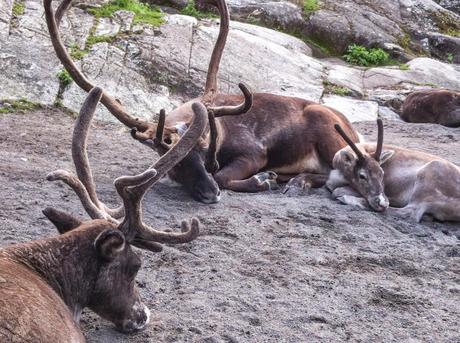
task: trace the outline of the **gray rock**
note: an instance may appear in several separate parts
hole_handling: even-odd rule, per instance
[[[323,97],[321,101],[324,105],[328,106],[337,110],[344,114],[347,118],[351,122],[367,121],[376,120],[378,116],[379,107],[377,103],[372,101],[365,101],[342,97],[334,95],[328,95],[330,96]]]
[[[399,115],[388,107],[380,106],[379,105],[378,112],[378,117],[385,120],[402,121]]]
[[[0,0],[0,49],[1,47],[1,42],[7,39],[9,32],[12,13],[12,8],[14,1],[15,0]]]

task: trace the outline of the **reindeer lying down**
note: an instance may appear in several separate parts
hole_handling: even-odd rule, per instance
[[[175,164],[179,162],[193,147],[205,128],[207,119],[206,109],[200,104],[193,106],[196,116],[191,126],[176,145],[155,164],[139,175],[118,177],[114,182],[117,191],[123,200],[123,205],[115,210],[111,210],[98,200],[86,152],[87,134],[95,108],[102,94],[102,89],[95,88],[90,93],[82,108],[74,130],[72,145],[72,153],[78,177],[64,170],[59,170],[47,175],[49,181],[62,180],[74,189],[92,220],[82,221],[66,213],[49,208],[43,212],[56,226],[61,235],[27,243],[14,245],[0,250],[0,342],[25,342],[48,343],[85,342],[78,323],[82,310],[87,307],[114,323],[121,332],[130,332],[145,328],[149,321],[150,312],[141,299],[134,281],[141,264],[139,256],[133,251],[132,246],[156,252],[161,250],[161,243],[186,243],[196,238],[199,232],[199,221],[192,218],[191,226],[186,222],[182,223],[182,233],[168,232],[154,230],[142,221],[142,199],[147,190]]]
[[[341,128],[338,124],[336,129],[349,145],[336,153],[333,162],[333,169],[325,186],[331,191],[334,198],[344,203],[358,206],[362,208],[371,208],[377,211],[387,211],[391,214],[403,217],[410,217],[418,223],[425,214],[441,221],[460,221],[460,167],[440,157],[417,151],[389,145],[383,145],[383,122],[378,119],[378,138],[377,143],[354,143]]]

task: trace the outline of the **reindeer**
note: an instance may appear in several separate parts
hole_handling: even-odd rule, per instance
[[[104,318],[114,323],[119,330],[126,333],[145,328],[149,321],[150,313],[142,301],[135,285],[135,277],[141,265],[140,257],[133,251],[132,246],[154,252],[161,251],[162,247],[159,243],[170,243],[174,244],[190,242],[198,236],[200,223],[195,217],[190,223],[183,221],[181,233],[158,231],[143,223],[141,202],[146,191],[151,187],[192,149],[205,129],[207,118],[206,109],[200,104],[193,105],[195,117],[180,141],[149,169],[135,176],[123,176],[116,179],[114,185],[124,204],[116,209],[110,209],[98,200],[86,151],[88,130],[97,104],[102,94],[102,89],[94,88],[89,94],[82,108],[73,133],[72,150],[77,176],[65,170],[58,170],[49,174],[46,178],[51,181],[62,180],[74,189],[92,220],[83,221],[73,216],[49,207],[43,212],[59,230],[60,236],[11,246],[0,250],[0,342],[85,342],[84,338],[78,326],[78,322],[83,308],[88,307]]]
[[[331,173],[326,185],[332,192],[332,196],[343,203],[371,209],[381,212],[386,210],[391,214],[405,218],[409,217],[419,223],[425,214],[441,221],[460,221],[460,168],[452,163],[439,157],[425,153],[390,145],[383,145],[383,123],[379,118],[378,123],[378,138],[377,143],[361,143],[355,144],[337,123],[336,129],[349,146],[338,151],[334,156],[333,165],[334,169]]]
[[[413,92],[406,98],[403,104],[401,117],[405,122],[420,123],[435,123],[450,127],[460,127],[460,92],[443,89],[435,89],[433,90],[428,90]]]
[[[307,100],[264,93],[252,93],[242,84],[238,85],[244,95],[231,95],[219,93],[217,85],[217,73],[229,30],[229,15],[225,0],[216,0],[220,16],[220,31],[212,53],[207,75],[204,93],[201,97],[191,100],[173,111],[165,119],[165,111],[160,112],[159,123],[155,124],[133,117],[126,112],[118,101],[104,92],[101,101],[116,118],[132,129],[132,137],[156,150],[161,156],[177,141],[188,126],[193,115],[192,104],[198,101],[206,106],[208,113],[209,127],[198,143],[184,159],[169,171],[168,176],[185,187],[196,200],[206,203],[218,202],[220,198],[220,188],[241,192],[258,192],[276,188],[278,182],[290,181],[285,190],[291,193],[311,187],[320,187],[326,182],[328,174],[332,167],[332,160],[335,153],[347,144],[341,139],[335,139],[334,123],[339,123],[355,143],[360,140],[347,119],[340,113],[330,108]],[[91,84],[73,63],[60,38],[58,29],[60,19],[65,11],[70,5],[70,0],[64,0],[54,13],[51,4],[51,0],[44,0],[46,17],[51,39],[58,57],[79,87],[86,91],[92,88]]]

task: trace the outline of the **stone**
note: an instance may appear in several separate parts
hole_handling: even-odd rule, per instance
[[[344,114],[350,122],[369,121],[376,120],[378,116],[379,107],[377,102],[359,100],[332,95],[328,95],[321,99],[321,103],[337,110]]]

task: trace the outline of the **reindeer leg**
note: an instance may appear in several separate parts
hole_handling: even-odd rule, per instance
[[[356,206],[363,209],[370,209],[369,205],[366,199],[364,198],[357,192],[352,188],[348,186],[340,187],[335,189],[332,194],[333,198],[340,201],[341,203],[349,205]]]
[[[289,181],[282,192],[290,196],[300,195],[308,192],[312,188],[317,188],[321,187],[325,185],[329,175],[322,174],[302,173],[294,177],[289,180]]]
[[[258,160],[243,158],[239,158],[224,167],[214,175],[216,181],[221,188],[227,189],[239,192],[257,192],[275,189],[277,186],[276,180],[277,174],[271,171],[267,171],[256,174],[257,172],[263,168],[266,163],[265,159],[258,159]]]

